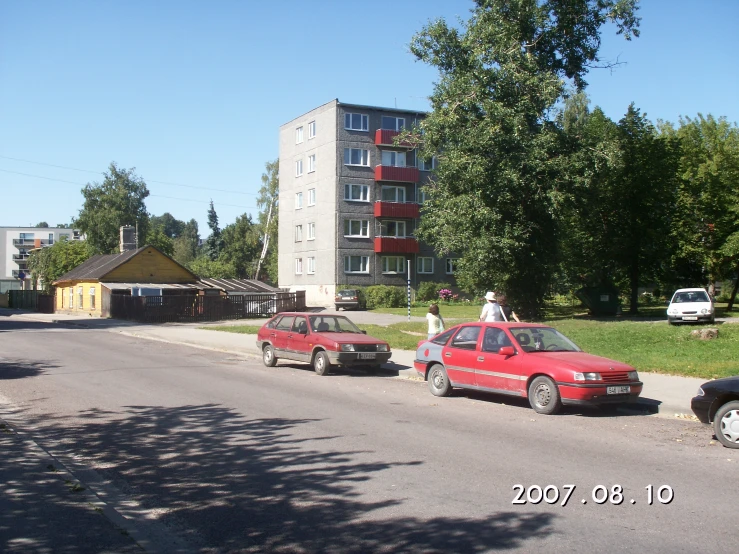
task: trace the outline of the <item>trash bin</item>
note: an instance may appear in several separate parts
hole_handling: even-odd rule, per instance
[[[589,310],[592,316],[610,316],[617,315],[620,311],[620,301],[618,289],[610,285],[584,287],[578,290],[574,294]]]

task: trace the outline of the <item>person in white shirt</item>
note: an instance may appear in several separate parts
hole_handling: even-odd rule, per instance
[[[500,306],[496,301],[496,297],[494,292],[488,291],[485,296],[487,302],[482,311],[479,321],[485,321],[489,322],[496,321],[504,321],[504,317],[500,308]]]
[[[440,315],[438,305],[434,304],[430,304],[428,312],[426,316],[428,323],[428,339],[430,339],[434,336],[444,331],[444,324],[443,319]]]

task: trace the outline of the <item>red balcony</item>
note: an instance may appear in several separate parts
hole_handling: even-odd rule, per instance
[[[377,253],[395,253],[400,254],[419,253],[419,246],[418,241],[414,238],[377,237],[374,240],[374,251]]]
[[[415,203],[410,203],[388,202],[377,201],[374,205],[374,217],[395,218],[412,218],[414,219],[419,217],[419,204]]]
[[[405,167],[385,166],[379,165],[375,167],[375,181],[389,181],[408,182],[415,183],[419,181],[419,170],[414,167]]]
[[[393,139],[401,133],[399,131],[384,129],[377,129],[375,135],[375,144],[378,146],[396,146]],[[403,146],[407,147],[412,148],[411,144],[407,142],[400,142],[398,146]]]

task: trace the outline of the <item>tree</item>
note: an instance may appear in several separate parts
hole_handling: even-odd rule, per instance
[[[169,213],[166,212],[160,216],[150,216],[150,226],[154,227],[158,226],[162,228],[162,232],[171,239],[174,239],[178,237],[183,233],[186,223],[177,219]]]
[[[213,201],[211,199],[208,214],[208,225],[211,230],[211,233],[206,240],[206,246],[207,254],[212,261],[217,260],[223,246],[223,242],[218,222],[218,217],[214,207]]]
[[[88,242],[94,253],[103,254],[115,253],[119,248],[120,236],[119,227],[126,225],[137,226],[138,237],[147,237],[149,218],[144,201],[149,195],[146,183],[134,173],[135,169],[128,170],[118,167],[112,161],[102,183],[88,183],[82,191],[85,201],[78,218],[74,223],[86,236]],[[143,246],[140,239],[138,245]]]
[[[38,223],[34,226],[37,228],[49,228],[49,224],[45,221],[43,221]]]
[[[275,285],[278,283],[278,254],[277,250],[278,238],[278,213],[279,191],[279,159],[265,163],[266,172],[261,175],[262,184],[257,197],[257,205],[260,210],[258,216],[258,223],[261,236],[262,250],[254,279],[262,279],[261,275],[266,274],[266,280]]]
[[[204,255],[199,257],[187,264],[187,268],[201,278],[236,278],[236,270],[231,264],[220,260],[213,261],[208,256]]]
[[[200,238],[198,228],[198,222],[192,218],[189,222],[185,223],[181,235],[173,240],[174,250],[173,258],[182,265],[186,265],[197,257],[200,247]]]
[[[234,269],[237,277],[244,278],[253,276],[261,250],[261,245],[259,229],[252,221],[250,215],[244,214],[236,218],[236,222],[225,227],[222,232],[223,245],[218,260],[230,264]]]
[[[72,241],[62,238],[53,245],[32,251],[29,257],[28,266],[31,272],[32,282],[41,281],[43,290],[50,291],[51,283],[88,259],[91,255],[88,243],[84,241]]]
[[[503,289],[527,317],[538,316],[557,263],[557,233],[556,214],[567,167],[562,158],[562,131],[547,117],[564,92],[567,79],[579,90],[585,86],[584,76],[590,66],[599,65],[600,28],[609,21],[628,39],[638,35],[635,0],[476,0],[473,15],[461,31],[441,20],[431,23],[412,39],[411,52],[420,60],[438,68],[441,75],[430,98],[432,109],[417,132],[399,138],[419,146],[422,159],[437,155],[439,162],[434,179],[427,188],[430,199],[424,206],[417,235],[442,254],[458,253],[457,280],[468,291]]]
[[[155,247],[168,256],[173,256],[174,252],[174,244],[171,238],[165,234],[163,226],[159,225],[149,228],[145,241],[145,244]]]

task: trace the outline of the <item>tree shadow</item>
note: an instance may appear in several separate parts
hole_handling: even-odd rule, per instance
[[[60,367],[58,364],[50,361],[34,361],[19,359],[0,358],[0,380],[5,380],[18,379],[30,377],[35,377],[43,374],[48,370]]]
[[[43,441],[58,443],[58,448],[88,461],[98,472],[145,507],[158,510],[159,520],[184,538],[192,547],[203,551],[344,552],[400,551],[407,552],[473,552],[516,548],[553,533],[554,513],[497,512],[483,517],[389,517],[388,512],[403,512],[404,497],[385,495],[380,498],[363,490],[363,484],[375,484],[406,468],[421,471],[422,460],[383,460],[371,450],[339,450],[331,444],[336,437],[316,434],[316,419],[252,419],[215,404],[177,407],[129,406],[122,412],[87,411],[70,420],[46,416],[37,423]],[[0,527],[10,523],[10,516],[0,514]]]

